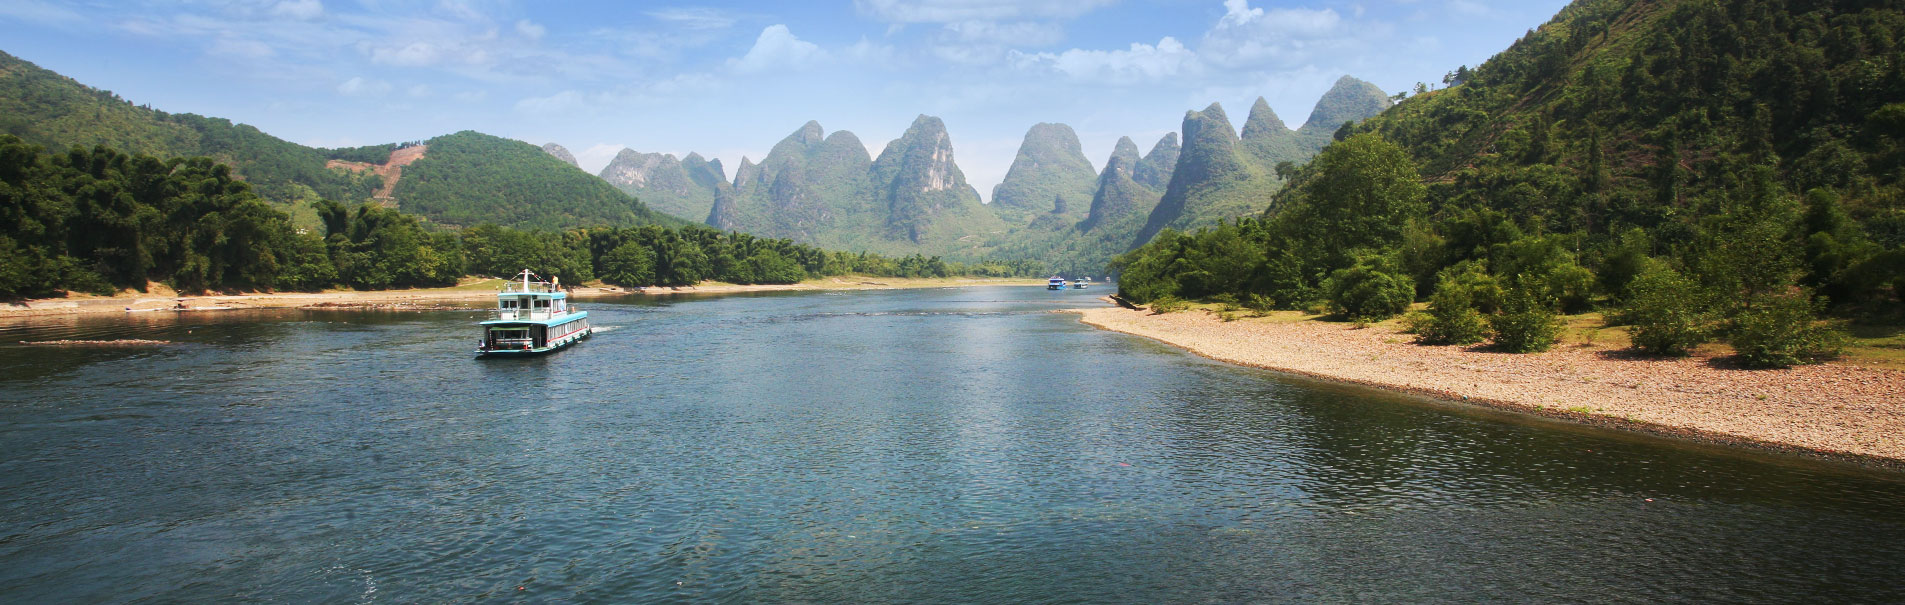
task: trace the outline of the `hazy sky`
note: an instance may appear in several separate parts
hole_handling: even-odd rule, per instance
[[[1291,127],[1302,125],[1316,99],[1342,74],[1370,80],[1391,93],[1438,81],[1457,66],[1478,64],[1557,12],[1566,0],[859,0],[832,2],[518,2],[503,0],[266,0],[98,1],[0,0],[0,49],[153,108],[231,118],[294,142],[330,147],[422,139],[466,129],[570,148],[595,173],[621,148],[720,157],[731,175],[743,154],[758,161],[772,145],[810,119],[857,134],[875,155],[920,113],[942,116],[953,138],[957,161],[984,196],[1002,179],[1026,130],[1036,122],[1065,122],[1077,130],[1090,160],[1101,167],[1118,136],[1129,135],[1146,151],[1162,134],[1177,129],[1185,111],[1220,101],[1238,126],[1255,98],[1262,95]]]

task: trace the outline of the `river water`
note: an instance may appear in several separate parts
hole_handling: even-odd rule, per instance
[[[1581,428],[1217,364],[1137,338],[1091,329],[1052,309],[1094,305],[1097,293],[995,287],[598,301],[586,305],[601,333],[569,350],[537,359],[473,360],[479,311],[264,311],[73,318],[0,326],[0,341],[138,338],[174,341],[157,348],[0,348],[0,601],[585,602],[730,601],[888,602],[1591,601],[1905,601],[1905,477],[1860,468]]]

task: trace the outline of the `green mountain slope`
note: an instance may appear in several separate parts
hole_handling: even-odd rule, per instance
[[[486,222],[521,228],[561,229],[581,226],[684,225],[686,221],[658,213],[602,180],[578,170],[528,143],[467,131],[430,139],[426,155],[405,167],[393,194],[401,209],[444,225],[471,226]]]
[[[1136,182],[1133,177],[1141,160],[1136,145],[1127,137],[1121,137],[1116,144],[1113,152],[1098,180],[1096,192],[1092,200],[1086,219],[1078,224],[1078,230],[1088,232],[1102,224],[1107,224],[1133,213],[1148,214],[1159,198],[1156,192]]]
[[[124,152],[166,157],[208,156],[229,164],[262,195],[274,201],[287,202],[320,196],[337,199],[369,198],[381,183],[374,177],[326,168],[327,161],[335,159],[382,163],[394,145],[332,150],[310,148],[273,137],[250,126],[191,114],[172,114],[133,104],[108,91],[92,88],[0,51],[0,131],[54,150],[102,145]]]
[[[1068,226],[1083,214],[1096,189],[1098,176],[1084,155],[1077,136],[1067,124],[1039,123],[1029,129],[1004,180],[994,188],[990,208],[1009,222],[1023,224],[1054,214],[1058,225]]]
[[[1261,210],[1274,190],[1274,182],[1241,150],[1240,141],[1220,104],[1214,103],[1202,111],[1188,111],[1183,122],[1183,146],[1170,180],[1162,197],[1130,245],[1134,247],[1148,241],[1166,227],[1182,230]]]
[[[1134,170],[1132,179],[1136,182],[1154,191],[1161,193],[1167,186],[1175,169],[1181,150],[1178,132],[1169,132],[1158,140],[1149,152],[1145,154]]]
[[[1268,105],[1264,98],[1259,97],[1253,105],[1242,131],[1241,140],[1245,149],[1266,171],[1283,161],[1304,162],[1314,151],[1306,152],[1309,147],[1301,142],[1301,136],[1287,127]]]
[[[1346,75],[1339,79],[1325,95],[1319,99],[1303,126],[1297,130],[1298,145],[1305,154],[1312,155],[1332,142],[1335,132],[1346,122],[1356,122],[1378,115],[1393,105],[1392,100],[1376,85]]]
[[[1652,353],[1679,354],[1714,339],[1728,340],[1747,366],[1779,366],[1831,356],[1841,340],[1818,315],[1895,326],[1905,315],[1905,14],[1896,3],[1834,1],[1579,0],[1479,68],[1455,70],[1450,88],[1417,95],[1348,131],[1294,177],[1261,220],[1160,240],[1121,259],[1121,285],[1138,298],[1257,294],[1289,308],[1326,304],[1351,317],[1376,320],[1429,297],[1425,339],[1472,342],[1483,318],[1504,350],[1545,349],[1552,314],[1600,307],[1631,326],[1635,346]]]
[[[889,239],[905,239],[930,250],[952,252],[976,248],[988,234],[1002,232],[1005,224],[982,204],[977,192],[967,181],[954,160],[952,143],[943,123],[938,117],[920,115],[902,136],[887,145],[871,167],[871,181],[876,193],[876,203],[885,209],[884,234]]]
[[[713,204],[717,188],[725,184],[725,179],[696,178],[691,172],[690,163],[679,160],[671,154],[643,153],[623,148],[597,176],[624,192],[634,196],[656,210],[673,216],[691,219],[706,218]],[[691,155],[691,162],[697,166],[692,171],[704,171],[709,168],[697,155]]]

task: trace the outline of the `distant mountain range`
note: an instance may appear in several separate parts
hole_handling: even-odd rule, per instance
[[[1030,127],[1006,176],[986,205],[955,162],[953,138],[939,118],[922,115],[874,159],[857,136],[808,122],[774,146],[757,164],[745,157],[730,176],[718,159],[623,150],[594,178],[578,169],[574,155],[559,144],[534,145],[469,131],[417,142],[338,149],[308,148],[226,120],[150,110],[0,52],[0,130],[49,148],[99,145],[160,156],[209,156],[223,162],[302,225],[316,226],[316,200],[377,201],[447,227],[491,222],[513,227],[554,229],[692,222],[844,250],[976,258],[1042,259],[1059,270],[1096,273],[1115,255],[1142,243],[1163,228],[1191,229],[1262,211],[1279,186],[1276,164],[1306,162],[1347,121],[1366,119],[1388,107],[1389,99],[1375,86],[1346,76],[1324,95],[1303,126],[1291,131],[1259,98],[1239,136],[1219,105],[1187,113],[1181,133],[1168,133],[1141,156],[1130,138],[1121,139],[1103,170],[1094,170],[1070,126],[1046,122]]]
[[[1188,229],[1262,211],[1281,182],[1274,174],[1278,162],[1302,163],[1327,144],[1343,123],[1369,118],[1390,106],[1390,99],[1372,84],[1346,76],[1322,97],[1304,125],[1292,131],[1258,98],[1240,137],[1219,105],[1186,114],[1182,136],[1170,132],[1142,156],[1130,138],[1120,139],[1104,169],[1094,171],[1073,130],[1066,124],[1042,123],[1030,127],[1004,180],[994,188],[992,203],[982,204],[954,161],[952,140],[940,119],[923,115],[875,161],[855,134],[845,131],[828,132],[811,121],[776,144],[758,165],[745,158],[731,181],[723,177],[720,165],[692,154],[680,161],[671,155],[624,150],[599,174],[604,180],[678,217],[702,215],[711,226],[838,248],[895,254],[920,253],[967,257],[1045,258],[1063,271],[1098,272],[1111,256],[1142,243],[1164,227]]]

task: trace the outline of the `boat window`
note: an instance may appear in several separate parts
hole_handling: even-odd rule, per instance
[[[516,308],[516,301],[508,299],[501,300],[501,308],[508,309],[512,309]]]

